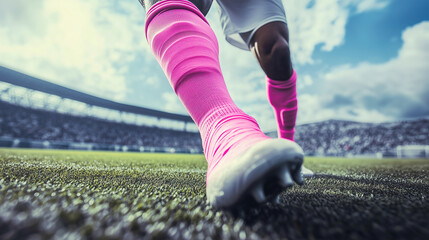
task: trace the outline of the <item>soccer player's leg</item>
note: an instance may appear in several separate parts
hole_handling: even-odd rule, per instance
[[[232,100],[228,92],[222,75],[218,58],[219,52],[218,44],[214,33],[201,12],[191,2],[180,0],[167,0],[158,2],[147,9],[146,22],[146,38],[153,52],[164,71],[172,87],[195,122],[201,134],[205,156],[208,163],[207,182],[207,196],[209,203],[215,207],[228,207],[237,206],[242,200],[253,199],[259,202],[266,199],[264,195],[277,195],[283,188],[293,185],[294,181],[298,183],[302,182],[300,171],[303,159],[302,149],[292,141],[281,139],[271,139],[262,133],[256,121],[237,107]],[[274,184],[266,184],[268,181],[275,181],[279,188],[263,188]]]
[[[267,90],[268,99],[273,108],[277,123],[278,137],[294,141],[295,125],[298,107],[296,87],[297,74],[292,67],[289,45],[289,38],[288,29],[286,23],[278,21],[267,23],[256,31],[250,42],[250,48],[258,60],[262,68],[266,74]],[[306,176],[313,176],[312,171],[303,167],[303,174]]]

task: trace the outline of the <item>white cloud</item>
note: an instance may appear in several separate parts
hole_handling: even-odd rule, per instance
[[[385,8],[389,3],[389,1],[385,1],[369,0],[359,0],[358,3],[357,8],[357,12],[360,13],[367,11],[374,10],[379,10]]]
[[[394,118],[385,115],[374,109],[370,110],[363,108],[330,108],[326,106],[326,103],[332,100],[328,94],[315,95],[305,94],[298,95],[298,101],[299,109],[297,119],[297,124],[309,123],[323,121],[330,119],[338,119],[355,121],[370,122],[380,122],[393,121]]]
[[[301,0],[299,1],[284,1],[285,8],[290,32],[290,43],[293,61],[298,64],[310,64],[314,63],[312,56],[316,46],[320,45],[322,51],[331,51],[335,48],[343,44],[346,30],[346,23],[351,13],[350,11],[352,7],[356,7],[358,13],[384,8],[388,5],[389,1],[371,0],[339,0],[325,1]]]
[[[157,78],[153,76],[148,76],[150,77],[145,77],[145,79],[143,80],[146,85],[149,86],[154,87],[158,87],[160,82],[161,81]]]
[[[343,65],[335,68],[321,78],[324,87],[320,90],[320,94],[311,97],[305,96],[300,96],[300,113],[303,119],[309,118],[307,111],[312,112],[315,116],[324,118],[337,117],[369,122],[411,118],[429,116],[429,70],[427,62],[429,58],[429,21],[425,21],[408,28],[402,33],[403,45],[399,52],[398,56],[384,63],[378,64],[361,63],[356,66]],[[305,102],[309,98],[312,102]]]
[[[166,111],[172,113],[186,114],[187,112],[186,110],[175,93],[173,92],[165,92],[162,94],[162,98],[165,103],[163,111]]]
[[[144,14],[137,1],[118,3],[121,12],[115,11],[110,1],[85,1],[81,0],[69,1],[42,0],[30,4],[24,0],[0,0],[0,60],[0,64],[67,86],[97,95],[106,97],[116,100],[123,100],[127,89],[125,75],[128,70],[128,64],[135,58],[136,54],[141,54],[145,47],[142,43],[144,39],[143,22]]]
[[[312,55],[317,45],[322,45],[322,50],[327,51],[331,51],[333,48],[342,44],[345,34],[345,28],[349,12],[348,8],[337,1],[315,1],[314,5],[310,8],[307,8],[311,1],[309,0],[303,0],[284,3],[285,7],[290,31],[290,43],[294,62],[301,64],[313,63]]]
[[[313,85],[313,79],[310,75],[306,74],[301,76],[300,76],[299,80],[297,82],[297,89],[303,89],[312,85]]]

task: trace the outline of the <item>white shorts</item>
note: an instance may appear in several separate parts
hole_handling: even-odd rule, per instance
[[[249,44],[251,39],[256,31],[257,30],[264,25],[270,22],[277,21],[286,22],[286,17],[284,7],[281,0],[217,0],[219,7],[220,15],[220,19],[226,39],[228,42],[237,47],[245,50],[249,50]]]

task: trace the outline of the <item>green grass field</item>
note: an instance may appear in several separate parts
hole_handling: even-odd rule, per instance
[[[203,155],[121,153],[4,149],[0,149],[0,239],[21,239],[25,238],[40,239],[52,238],[59,239],[163,239],[167,238],[182,239],[367,239],[429,239],[429,160],[306,158],[306,166],[316,172],[316,176],[306,181],[305,185],[293,187],[282,193],[278,205],[268,203],[259,207],[254,206],[232,212],[215,210],[206,204],[205,189],[205,171],[207,166]]]

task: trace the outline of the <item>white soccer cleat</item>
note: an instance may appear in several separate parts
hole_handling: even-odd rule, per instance
[[[303,184],[303,177],[301,171],[304,155],[303,150],[294,142],[283,139],[268,139],[260,142],[251,147],[240,157],[232,161],[220,162],[207,178],[207,198],[209,203],[216,208],[229,208],[235,206],[239,203],[243,203],[249,200],[261,203],[274,198],[286,188],[292,186],[295,182],[299,184]]]

